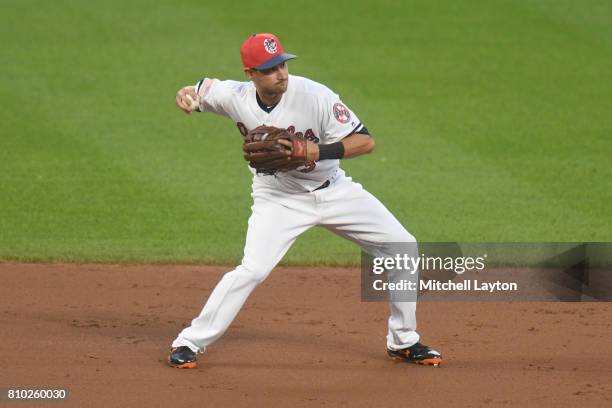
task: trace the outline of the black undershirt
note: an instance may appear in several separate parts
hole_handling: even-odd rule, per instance
[[[364,125],[360,130],[352,133],[350,134],[363,134],[370,135],[368,130]]]
[[[257,92],[256,93],[256,99],[258,104],[261,109],[267,113],[270,113],[278,104],[277,102],[276,104],[269,106],[265,105],[261,99],[260,98]]]

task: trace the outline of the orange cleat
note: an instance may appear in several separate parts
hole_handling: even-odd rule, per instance
[[[442,357],[440,353],[432,349],[417,342],[417,343],[405,349],[395,350],[387,349],[387,354],[395,360],[424,365],[431,365],[436,367],[440,365],[442,361]]]
[[[171,367],[178,368],[194,368],[197,366],[196,357],[196,352],[192,351],[189,347],[182,346],[180,347],[172,348],[169,355],[167,359],[168,363]]]

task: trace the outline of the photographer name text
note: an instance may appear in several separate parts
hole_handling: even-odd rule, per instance
[[[452,281],[424,280],[418,282],[418,289],[417,282],[406,280],[401,280],[397,282],[386,282],[380,279],[372,281],[373,289],[377,291],[414,291],[418,290],[437,291],[473,291],[499,292],[518,291],[518,284],[514,282],[503,282],[499,281],[489,282],[483,282],[476,280],[465,280],[456,282]]]

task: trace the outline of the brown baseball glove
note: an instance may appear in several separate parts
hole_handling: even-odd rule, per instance
[[[260,126],[250,131],[246,136],[243,147],[245,160],[247,160],[252,168],[256,169],[257,173],[263,174],[272,175],[278,172],[294,170],[306,163],[307,153],[307,142],[301,134],[294,134],[289,132],[285,129],[267,126]]]

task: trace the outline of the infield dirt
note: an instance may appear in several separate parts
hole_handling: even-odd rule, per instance
[[[610,341],[612,310],[609,303],[528,303],[422,302],[418,309],[419,329],[423,342],[443,352],[446,360],[440,369],[393,362],[385,356],[387,305],[383,303],[360,303],[360,272],[353,268],[277,268],[253,294],[227,333],[199,358],[199,367],[192,370],[174,370],[164,363],[170,342],[185,323],[198,314],[213,286],[229,268],[198,266],[151,266],[1,263],[0,350],[3,356],[0,387],[58,387],[70,389],[70,400],[57,406],[94,407],[163,407],[180,405],[209,406],[467,406],[523,406],[612,406],[612,345]]]

